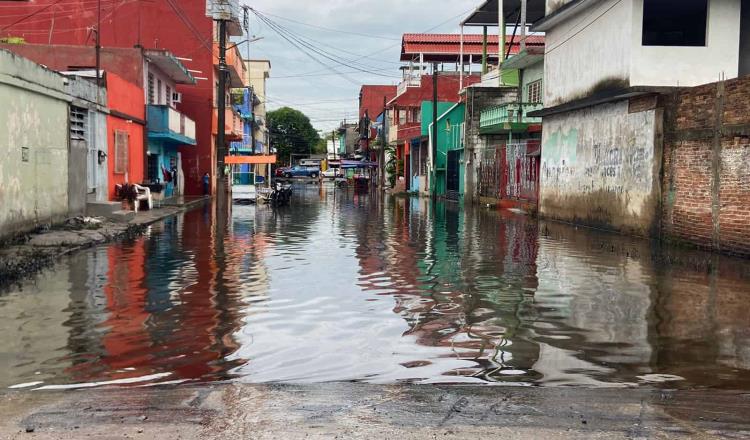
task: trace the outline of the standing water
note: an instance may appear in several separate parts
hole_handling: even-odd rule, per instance
[[[138,385],[233,379],[248,382],[314,382],[339,381],[542,385],[627,386],[665,382],[671,387],[750,388],[750,271],[747,262],[693,251],[657,250],[644,241],[482,209],[404,198],[377,198],[329,188],[298,187],[292,206],[279,208],[234,205],[220,211],[212,204],[152,226],[146,236],[132,241],[101,246],[75,254],[16,289],[0,293],[0,388],[47,389],[116,384]]]

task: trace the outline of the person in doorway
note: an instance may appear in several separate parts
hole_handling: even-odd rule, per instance
[[[209,195],[210,176],[208,172],[206,172],[203,176],[202,180],[203,186],[203,191],[204,195]]]

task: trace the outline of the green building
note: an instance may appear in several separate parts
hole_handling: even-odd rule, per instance
[[[464,175],[465,171],[464,154],[465,108],[464,103],[449,103],[439,102],[438,110],[437,139],[436,143],[437,151],[433,173],[430,180],[430,192],[434,196],[460,200],[464,193]],[[432,137],[432,123],[433,107],[431,102],[422,102],[422,135]]]

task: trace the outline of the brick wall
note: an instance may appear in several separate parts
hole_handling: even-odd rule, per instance
[[[662,230],[667,238],[723,252],[750,255],[750,77],[683,90],[665,98],[665,125]]]

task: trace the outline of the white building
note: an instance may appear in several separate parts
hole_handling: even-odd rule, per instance
[[[546,17],[536,23],[532,30],[546,32],[544,80],[544,111],[537,113],[544,117],[540,202],[541,214],[551,217],[648,236],[656,227],[659,202],[662,137],[662,112],[658,94],[676,87],[693,86],[733,78],[748,72],[750,13],[738,0],[546,0]]]

